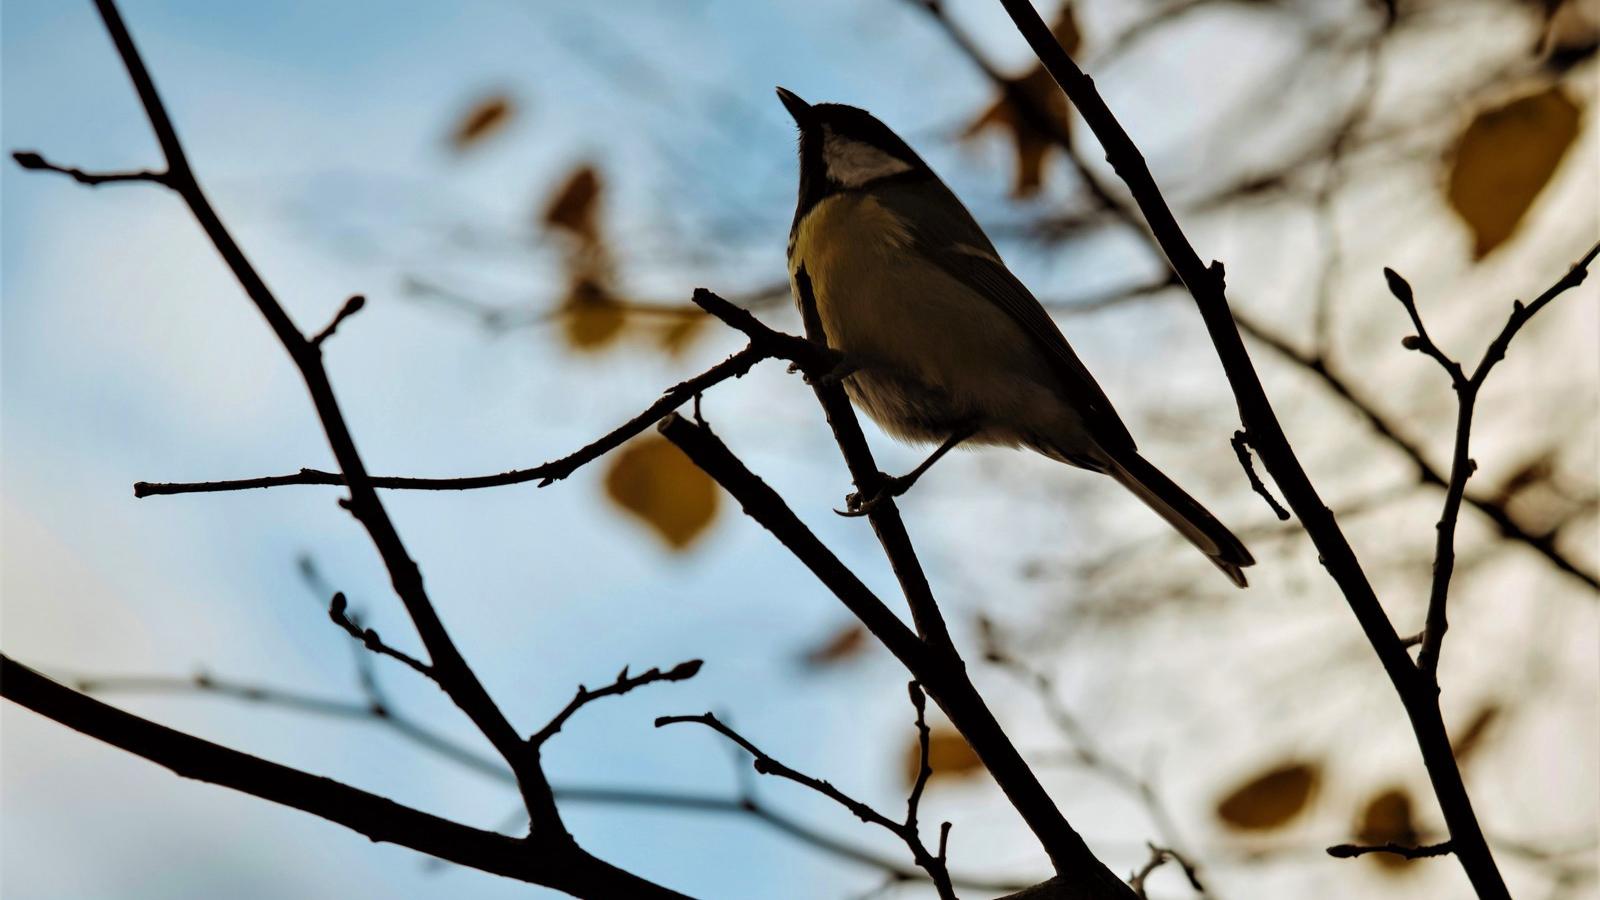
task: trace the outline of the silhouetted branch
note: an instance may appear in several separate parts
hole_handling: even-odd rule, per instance
[[[1099,94],[1093,83],[1066,53],[1028,0],[999,0],[1022,35],[1090,127],[1116,172],[1126,183],[1158,246],[1194,297],[1236,397],[1243,423],[1262,461],[1316,546],[1321,562],[1335,580],[1406,709],[1463,869],[1482,900],[1509,900],[1509,895],[1476,817],[1451,749],[1439,708],[1436,686],[1427,683],[1411,660],[1331,510],[1321,498],[1297,458],[1266,395],[1231,314],[1220,264],[1205,265],[1178,224],[1138,149]]]
[[[1230,442],[1234,450],[1241,467],[1244,471],[1252,489],[1262,498],[1280,521],[1287,521],[1291,514],[1281,506],[1257,474],[1250,457],[1248,434],[1242,430],[1236,430]]]
[[[171,186],[171,176],[167,173],[148,170],[96,173],[52,163],[36,152],[20,151],[12,153],[13,160],[22,168],[37,171],[49,171],[69,176],[79,183],[90,186],[97,186],[114,183],[140,182]]]
[[[162,765],[180,776],[222,786],[316,815],[360,833],[371,840],[398,844],[445,860],[522,881],[547,885],[581,896],[608,897],[629,896],[682,897],[599,861],[572,843],[552,841],[539,845],[462,825],[402,805],[333,780],[286,767],[170,729],[105,704],[56,683],[8,657],[0,655],[0,695],[79,732]]]
[[[1008,671],[1030,684],[1039,698],[1051,722],[1068,742],[1072,760],[1129,795],[1143,807],[1157,835],[1166,846],[1165,852],[1182,866],[1190,883],[1202,897],[1211,896],[1199,877],[1198,865],[1181,849],[1185,844],[1176,822],[1153,783],[1135,772],[1104,751],[1063,700],[1054,679],[1046,672],[1030,665],[1004,647],[994,623],[985,616],[977,619],[984,660]]]
[[[375,491],[329,381],[318,343],[299,329],[245,255],[205,195],[165,107],[113,0],[95,0],[95,5],[132,82],[166,162],[166,173],[157,180],[179,195],[299,371],[350,495],[341,503],[367,531],[428,654],[427,664],[398,655],[431,676],[496,749],[514,774],[538,844],[511,843],[523,859],[560,859],[564,870],[541,882],[583,896],[676,896],[673,892],[597,860],[579,847],[565,829],[536,749],[523,741],[455,646],[424,588],[422,577]],[[20,675],[7,677],[3,690],[14,697],[13,684],[30,684],[36,689],[31,696],[52,701],[33,707],[71,726],[109,741],[152,758],[180,746],[212,779],[349,825],[351,819],[334,813],[371,795],[348,796],[345,804],[329,804],[319,797],[309,799],[308,776],[265,763],[162,728],[159,742],[148,738],[155,727],[56,685],[54,693]],[[475,856],[455,850],[441,856],[492,872],[538,881],[543,871],[524,861],[513,867],[480,850]],[[50,167],[36,154],[21,154],[16,160],[26,167]],[[462,828],[430,817],[414,826],[430,825],[443,833]],[[424,840],[407,834],[408,847]],[[576,882],[565,873],[569,868],[579,874]],[[373,635],[367,646],[383,646]],[[128,739],[128,733],[143,734],[145,739]]]
[[[1436,360],[1449,376],[1457,398],[1458,411],[1452,460],[1445,502],[1437,528],[1437,539],[1428,607],[1417,666],[1428,680],[1437,685],[1437,672],[1443,639],[1448,627],[1447,609],[1449,588],[1455,564],[1455,534],[1467,482],[1477,466],[1470,456],[1470,438],[1477,397],[1491,370],[1504,357],[1513,338],[1530,319],[1560,295],[1584,282],[1589,264],[1600,254],[1600,243],[1596,244],[1561,278],[1528,305],[1515,300],[1510,317],[1497,336],[1491,341],[1471,375],[1437,346],[1426,331],[1410,285],[1392,269],[1384,269],[1389,288],[1407,312],[1417,332],[1402,341],[1407,348],[1422,352]]]
[[[378,633],[372,628],[364,628],[347,615],[347,601],[343,592],[337,592],[333,595],[329,610],[329,618],[353,638],[362,644],[368,651],[395,659],[399,661],[430,680],[437,681],[437,677],[431,666],[403,652],[384,643]]]
[[[669,670],[653,668],[637,675],[630,676],[625,666],[613,683],[591,691],[581,684],[571,702],[548,723],[529,738],[529,742],[536,748],[541,746],[562,729],[566,721],[585,705],[603,697],[622,695],[642,686],[663,681],[683,681],[695,676],[704,663],[697,659],[681,663]]]
[[[754,769],[759,773],[789,780],[815,791],[843,806],[862,821],[882,827],[898,837],[907,845],[918,865],[926,871],[943,900],[953,900],[955,894],[945,867],[942,849],[944,841],[941,837],[941,852],[937,855],[929,851],[920,838],[914,819],[915,802],[912,806],[912,814],[904,824],[889,818],[868,805],[849,796],[825,780],[813,778],[784,764],[767,754],[708,711],[704,715],[664,716],[655,719],[656,727],[679,723],[698,723],[713,729],[738,745],[752,756]],[[920,782],[915,790],[915,795],[920,795]]]
[[[970,681],[959,655],[919,638],[797,518],[781,497],[752,472],[707,427],[672,413],[661,422],[660,431],[739,502],[745,513],[769,531],[802,562],[922,684],[971,746],[1044,847],[1059,873],[1070,876],[1086,891],[1085,897],[1129,897],[1128,887],[1100,862],[1066,821]],[[815,378],[813,386],[819,393],[839,386]],[[830,423],[841,420],[830,414]]]
[[[364,308],[366,301],[364,295],[357,294],[348,298],[326,327],[311,338],[311,345],[320,346],[335,333],[340,324],[347,318],[359,312]]]
[[[410,718],[380,693],[369,693],[365,699],[340,699],[223,678],[203,672],[191,677],[157,676],[77,676],[70,683],[83,693],[206,694],[330,718],[375,724],[429,752],[498,783],[515,786],[515,778],[501,760],[485,755]],[[747,817],[804,845],[838,858],[883,871],[895,882],[925,880],[928,874],[823,833],[767,805],[756,793],[746,790],[733,797],[649,788],[557,783],[552,787],[557,801]],[[1019,880],[989,879],[952,873],[954,886],[992,893],[1019,890],[1029,882]],[[377,684],[363,681],[363,688],[371,692]]]
[[[1266,346],[1288,362],[1310,373],[1348,408],[1360,416],[1377,435],[1396,449],[1410,461],[1423,483],[1443,488],[1447,486],[1446,478],[1427,458],[1419,444],[1401,432],[1401,425],[1378,408],[1376,402],[1365,395],[1327,360],[1303,351],[1250,317],[1236,310],[1234,316],[1236,324],[1245,335]],[[1493,522],[1502,537],[1530,548],[1543,557],[1557,569],[1583,582],[1591,588],[1600,590],[1600,576],[1586,570],[1555,546],[1554,534],[1535,534],[1513,518],[1504,503],[1493,498],[1467,493],[1464,501]]]
[[[446,478],[368,476],[374,488],[438,491],[482,489],[534,482],[543,487],[565,478],[580,468],[625,443],[698,394],[723,381],[744,376],[757,362],[770,357],[764,350],[750,345],[709,369],[666,390],[657,401],[616,429],[566,456],[534,467],[487,475]],[[345,479],[338,473],[304,468],[294,474],[212,482],[168,483],[137,482],[134,487],[135,497],[244,490],[294,485],[342,486]]]
[[[1152,857],[1137,871],[1129,879],[1130,886],[1140,898],[1147,900],[1145,882],[1154,871],[1169,861],[1177,862],[1183,869],[1193,888],[1204,896],[1204,889],[1195,876],[1194,867],[1177,851],[1150,843],[1148,846]]]
[[[1447,855],[1454,852],[1451,842],[1447,841],[1438,844],[1419,846],[1409,846],[1393,843],[1387,843],[1379,845],[1363,845],[1345,844],[1328,847],[1326,853],[1336,858],[1354,858],[1373,853],[1384,853],[1396,855],[1412,860]]]

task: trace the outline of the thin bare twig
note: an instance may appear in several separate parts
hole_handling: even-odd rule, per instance
[[[622,425],[568,455],[537,466],[478,476],[432,478],[397,476],[368,476],[374,488],[437,491],[472,490],[536,482],[540,488],[564,479],[583,466],[599,458],[655,424],[665,415],[705,390],[728,379],[742,377],[758,362],[770,356],[763,350],[750,345],[704,372],[668,388],[654,403]],[[294,485],[342,486],[345,482],[342,474],[303,467],[293,474],[221,481],[164,483],[138,482],[134,485],[135,497],[247,490]]]
[[[1482,900],[1509,900],[1509,894],[1474,812],[1451,748],[1439,707],[1437,688],[1423,681],[1331,510],[1318,494],[1295,453],[1262,386],[1230,310],[1221,266],[1206,266],[1188,240],[1136,146],[1092,83],[1058,42],[1029,0],[999,0],[1019,31],[1092,130],[1115,171],[1127,185],[1155,241],[1193,296],[1235,394],[1243,423],[1259,455],[1318,550],[1320,560],[1339,587],[1390,680],[1407,713],[1461,865]]]
[[[78,675],[68,680],[75,689],[83,693],[206,694],[330,718],[372,723],[462,768],[501,784],[515,785],[515,778],[502,761],[471,748],[409,717],[379,689],[375,680],[362,679],[365,698],[345,699],[240,681],[202,672],[190,677],[130,675]],[[926,873],[817,830],[770,806],[749,788],[732,797],[653,788],[556,783],[552,787],[558,801],[600,805],[746,817],[800,843],[838,859],[880,870],[897,883],[928,879]],[[987,879],[971,875],[951,874],[953,886],[989,893],[1016,891],[1030,884],[1025,880]],[[357,660],[371,658],[361,652]]]
[[[825,796],[843,806],[863,822],[881,827],[896,835],[907,845],[918,865],[927,872],[943,900],[953,900],[955,895],[941,855],[931,853],[923,843],[913,822],[896,822],[868,805],[847,795],[827,781],[809,776],[782,763],[769,755],[711,713],[699,715],[662,716],[655,720],[656,727],[681,723],[697,723],[712,729],[738,745],[751,755],[755,771],[792,781]]]
[[[1437,537],[1426,623],[1416,666],[1435,687],[1443,639],[1448,627],[1448,594],[1455,563],[1455,534],[1467,482],[1478,466],[1470,456],[1470,439],[1477,398],[1490,372],[1505,355],[1514,337],[1528,321],[1557,297],[1583,283],[1589,266],[1600,252],[1600,243],[1596,243],[1576,264],[1529,305],[1515,300],[1508,320],[1487,348],[1469,377],[1461,364],[1442,351],[1427,333],[1410,284],[1390,268],[1383,270],[1390,290],[1403,306],[1415,327],[1415,333],[1403,340],[1403,345],[1434,358],[1448,375],[1457,397],[1457,422],[1445,502],[1437,527]]]
[[[701,669],[704,661],[696,659],[683,662],[666,671],[654,667],[637,675],[630,675],[626,666],[611,684],[591,691],[580,684],[574,697],[563,710],[529,738],[529,743],[536,748],[540,747],[561,730],[564,724],[581,708],[591,702],[606,697],[625,694],[639,687],[658,682],[687,680],[695,676]]]
[[[385,643],[375,629],[363,627],[347,614],[347,600],[343,592],[336,592],[333,596],[328,610],[329,618],[353,638],[362,644],[368,651],[395,659],[399,661],[430,680],[437,682],[437,677],[431,666]]]
[[[19,151],[12,154],[13,160],[22,168],[35,171],[48,171],[69,176],[80,184],[98,186],[105,184],[139,182],[156,184],[170,187],[172,183],[170,173],[145,170],[118,172],[90,172],[74,167],[63,166],[51,162],[38,153],[30,151]]]
[[[320,346],[335,333],[337,329],[344,320],[362,310],[366,302],[364,295],[356,294],[348,298],[330,322],[319,332],[310,341],[313,346]]]
[[[1289,511],[1283,508],[1257,474],[1250,457],[1248,433],[1242,430],[1236,430],[1230,442],[1252,488],[1266,503],[1280,521],[1287,521],[1290,517]]]
[[[1326,853],[1336,858],[1353,858],[1372,853],[1383,853],[1397,855],[1411,860],[1436,857],[1450,854],[1454,852],[1450,841],[1422,846],[1409,846],[1393,843],[1387,843],[1379,845],[1364,845],[1344,844],[1328,847]]]

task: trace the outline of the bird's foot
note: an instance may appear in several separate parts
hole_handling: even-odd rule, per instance
[[[834,510],[839,515],[847,517],[861,517],[869,515],[884,503],[907,492],[916,481],[922,472],[918,471],[902,476],[890,476],[879,471],[877,481],[870,489],[853,492],[846,497],[846,510]]]
[[[840,384],[851,375],[865,367],[864,363],[857,358],[848,354],[839,353],[837,361],[832,369],[814,377],[809,374],[805,376],[806,383],[816,386],[828,386]]]

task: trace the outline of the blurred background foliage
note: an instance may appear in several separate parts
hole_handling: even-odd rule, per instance
[[[1448,860],[1328,859],[1326,844],[1439,841],[1443,829],[1398,704],[1308,542],[1250,492],[1227,443],[1237,415],[1198,318],[1139,225],[1097,146],[992,3],[900,0],[787,4],[504,2],[331,14],[270,2],[250,15],[283,27],[194,29],[204,4],[149,1],[126,10],[228,215],[262,239],[261,267],[299,288],[354,282],[378,306],[342,329],[329,354],[376,345],[334,372],[372,466],[389,474],[467,474],[530,465],[585,443],[740,344],[686,302],[692,287],[706,286],[797,332],[781,255],[795,190],[792,142],[770,87],[873,109],[941,171],[1061,323],[1147,451],[1245,538],[1261,562],[1238,593],[1113,484],[1011,452],[959,453],[921,482],[902,505],[965,647],[982,647],[981,683],[1073,821],[1118,871],[1142,864],[1147,840],[1183,850],[1215,897],[1464,897],[1467,884]],[[1124,120],[1201,254],[1224,261],[1241,326],[1295,447],[1344,525],[1402,634],[1421,629],[1434,530],[1456,407],[1446,379],[1399,343],[1410,326],[1383,286],[1383,265],[1404,273],[1446,352],[1475,360],[1510,308],[1552,283],[1600,232],[1594,104],[1600,3],[1587,0],[1082,0],[1056,9],[1056,29]],[[444,604],[496,687],[548,706],[580,679],[684,649],[708,661],[691,694],[646,693],[561,743],[582,757],[600,736],[629,750],[569,764],[589,782],[729,793],[717,746],[638,730],[656,712],[729,709],[770,752],[818,775],[891,798],[916,774],[916,747],[895,666],[668,443],[651,434],[566,484],[502,497],[394,498],[426,572],[476,600]],[[1535,319],[1483,393],[1444,670],[1444,708],[1481,818],[1518,897],[1596,898],[1600,657],[1596,610],[1600,322],[1590,286]],[[235,734],[263,705],[300,710],[277,725],[309,740],[331,726],[264,686],[293,684],[407,724],[454,728],[427,689],[369,669],[351,687],[311,605],[229,625],[197,608],[139,620],[150,652],[112,651],[80,623],[166,581],[123,577],[109,590],[68,591],[34,548],[110,499],[80,496],[47,528],[51,451],[128,457],[117,478],[234,477],[295,469],[302,444],[175,430],[188,450],[124,448],[118,428],[84,435],[31,423],[92,410],[87,386],[41,413],[22,397],[71,356],[12,352],[71,265],[51,265],[31,222],[44,199],[6,208],[6,425],[24,448],[7,456],[7,649],[162,715]],[[609,859],[684,890],[718,896],[924,896],[919,887],[769,830],[759,816],[674,811],[600,804],[578,835]],[[848,486],[802,384],[764,369],[706,395],[703,413],[871,581],[884,579],[866,526],[832,518]],[[366,592],[369,616],[393,614],[361,551],[310,488],[298,498],[163,499],[190,518],[149,525],[149,542],[220,527],[267,505],[262,531],[204,545],[228,559],[183,586],[204,592],[279,567],[268,593],[332,588],[291,565],[295,545]],[[142,160],[92,128],[98,109],[125,101],[120,77],[100,60],[77,87],[101,106],[53,102],[44,52],[106,55],[87,16],[7,0],[5,145],[44,147],[53,117],[91,118],[70,151]],[[954,821],[953,870],[1025,883],[1045,866],[957,733],[935,725],[931,807]],[[7,708],[5,866],[15,896],[82,896],[56,879],[20,830],[104,756],[41,760]],[[379,763],[359,731],[337,753],[361,775],[453,795],[461,753],[413,734]],[[384,893],[419,896],[507,891],[489,878],[375,859]],[[152,262],[134,304],[231,301],[170,284],[204,250],[179,223],[170,262]],[[208,72],[301,65],[309,72],[256,106],[203,90]],[[823,833],[894,856],[850,820],[793,792],[762,786],[762,797]],[[104,236],[95,266],[137,267],[100,195],[51,198]],[[295,95],[341,79],[337,47],[348,38],[363,94]],[[208,401],[298,411],[292,385],[257,397],[226,389]],[[147,355],[211,337],[184,325],[144,337]],[[227,878],[286,861],[238,848],[225,861]],[[201,896],[195,882],[154,880],[126,896]],[[337,862],[289,857],[315,893],[341,890],[316,871]],[[1150,896],[1192,896],[1179,869],[1149,879]],[[150,694],[220,693],[243,714]],[[214,808],[163,817],[172,834],[203,827]],[[920,452],[879,441],[886,469],[908,469]],[[56,852],[82,866],[104,849],[90,838]],[[289,57],[272,54],[318,23],[327,30]],[[189,864],[158,842],[144,850],[165,867]],[[264,877],[249,896],[301,896]],[[76,598],[66,610],[39,611],[45,591]],[[148,522],[154,499],[107,524]],[[369,850],[341,837],[335,859]],[[474,821],[493,821],[488,787]],[[102,553],[85,537],[66,556]]]

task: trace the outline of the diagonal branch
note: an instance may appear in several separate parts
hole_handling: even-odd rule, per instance
[[[397,660],[430,680],[437,682],[437,676],[432,667],[410,655],[385,643],[375,629],[361,626],[347,614],[347,601],[343,592],[336,592],[333,596],[329,609],[329,618],[344,631],[361,644],[368,651]]]
[[[1467,482],[1478,467],[1470,455],[1470,438],[1478,395],[1491,370],[1504,357],[1513,338],[1530,319],[1561,294],[1580,285],[1587,276],[1587,268],[1600,253],[1598,242],[1558,280],[1528,305],[1516,300],[1507,322],[1486,349],[1480,361],[1469,377],[1460,364],[1441,351],[1428,335],[1416,305],[1412,287],[1390,268],[1384,271],[1390,290],[1409,314],[1417,332],[1403,340],[1404,345],[1434,358],[1449,376],[1457,397],[1457,418],[1450,473],[1444,506],[1438,523],[1433,573],[1424,629],[1417,664],[1424,676],[1437,687],[1437,673],[1444,635],[1448,628],[1448,595],[1455,564],[1455,535]]]
[[[207,694],[319,716],[376,724],[429,752],[498,783],[515,785],[515,778],[499,759],[483,754],[410,718],[381,695],[360,699],[344,699],[249,683],[203,673],[190,677],[126,675],[78,676],[69,681],[81,693],[95,694],[119,692],[165,694]],[[798,842],[835,858],[880,870],[896,882],[926,880],[928,874],[816,830],[765,803],[754,793],[724,796],[657,789],[585,784],[555,784],[552,789],[560,802],[747,817]],[[1030,884],[1024,880],[989,879],[953,873],[953,885],[987,893],[1013,892]]]
[[[967,741],[1045,849],[1059,875],[1083,886],[1086,897],[1131,897],[1128,887],[1099,861],[1057,807],[972,684],[960,656],[920,639],[804,525],[776,492],[753,473],[706,427],[674,414],[664,419],[658,429],[739,502],[745,513],[769,531],[815,575],[909,671],[926,688]]]
[[[1373,853],[1384,853],[1396,855],[1411,860],[1448,855],[1454,851],[1450,841],[1422,846],[1410,846],[1393,843],[1377,845],[1366,845],[1344,844],[1328,847],[1326,851],[1330,856],[1337,858],[1354,858]]]
[[[1439,708],[1436,686],[1427,684],[1413,663],[1337,521],[1305,473],[1266,395],[1231,314],[1220,264],[1205,265],[1180,227],[1138,149],[1087,77],[1060,45],[1028,0],[999,0],[1017,28],[1094,133],[1116,173],[1125,181],[1158,246],[1193,296],[1235,394],[1243,422],[1262,461],[1319,552],[1320,559],[1341,590],[1405,708],[1464,871],[1482,900],[1509,900],[1509,894],[1475,814],[1453,754]]]
[[[181,776],[236,790],[333,821],[376,841],[392,843],[476,869],[585,896],[682,897],[604,863],[571,844],[550,843],[535,850],[527,841],[472,828],[425,813],[335,781],[264,760],[148,721],[62,686],[8,657],[0,656],[0,695],[68,727],[166,767]]]
[[[530,468],[515,469],[496,474],[449,478],[431,478],[392,476],[368,476],[374,488],[439,491],[484,489],[534,482],[543,487],[566,478],[578,469],[611,451],[658,422],[665,415],[711,387],[729,379],[741,377],[770,354],[752,345],[734,354],[706,371],[668,388],[657,400],[640,413],[605,435],[568,455]],[[168,483],[137,482],[134,486],[135,497],[246,490],[293,485],[343,486],[346,478],[339,473],[303,468],[299,472],[285,475],[210,482]]]
[[[621,672],[613,683],[591,691],[581,684],[576,694],[566,707],[541,729],[529,738],[530,745],[537,749],[553,737],[578,710],[589,703],[604,697],[621,695],[648,684],[665,681],[682,681],[694,677],[704,664],[700,659],[685,661],[666,671],[654,667],[638,675],[630,676],[626,667]]]
[[[925,846],[912,819],[904,823],[897,822],[864,803],[851,797],[825,780],[809,776],[784,764],[767,754],[711,713],[699,715],[662,716],[655,720],[656,727],[681,723],[697,723],[713,729],[752,755],[755,772],[792,781],[818,793],[843,806],[863,822],[881,827],[896,835],[907,845],[918,865],[928,873],[942,900],[954,900],[955,896],[945,864],[942,838],[940,852],[936,855]]]
[[[12,154],[13,159],[21,168],[34,171],[48,171],[68,176],[77,182],[89,186],[99,186],[104,184],[137,182],[150,183],[172,187],[170,173],[145,170],[118,172],[90,172],[74,167],[64,166],[51,162],[38,153],[30,151],[17,151]]]

